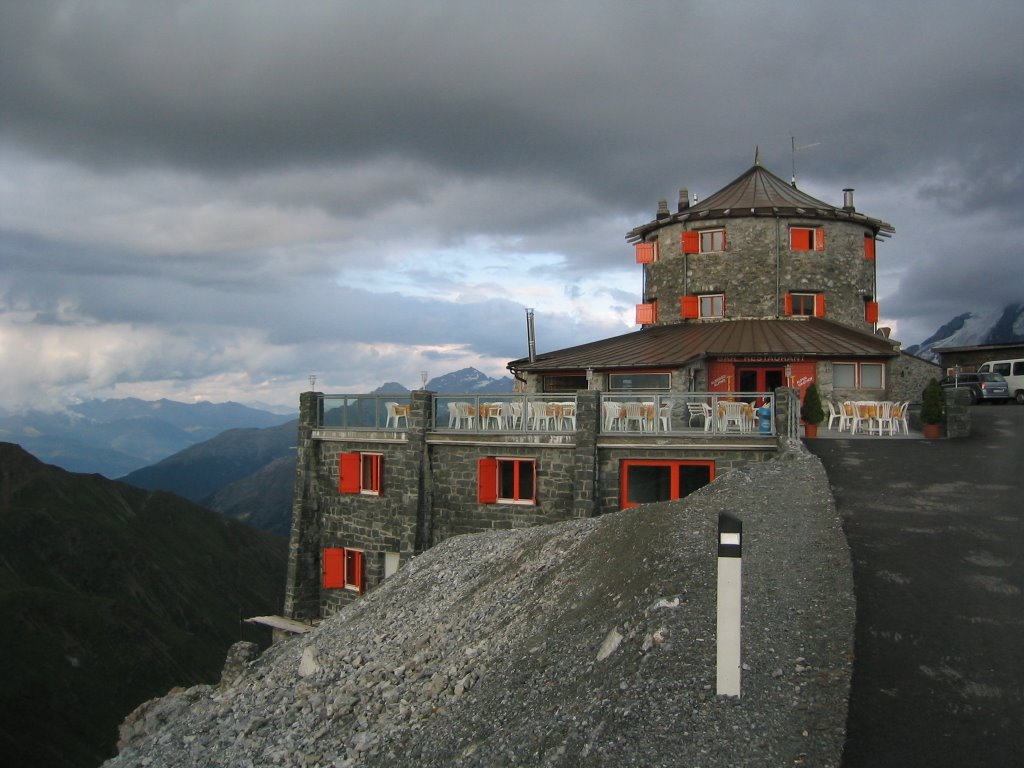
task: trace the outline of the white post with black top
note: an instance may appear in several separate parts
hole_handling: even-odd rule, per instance
[[[739,697],[741,693],[741,615],[742,593],[742,523],[739,519],[722,513],[719,517],[718,532],[717,634],[717,695]]]

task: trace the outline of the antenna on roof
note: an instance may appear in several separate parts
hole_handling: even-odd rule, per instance
[[[822,142],[817,142],[809,144],[797,146],[795,143],[795,138],[791,133],[792,164],[792,171],[791,184],[795,189],[796,183],[795,160],[797,151],[814,147],[819,146]]]

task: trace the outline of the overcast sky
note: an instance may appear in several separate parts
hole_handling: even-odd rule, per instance
[[[77,397],[199,398],[295,406],[312,373],[323,392],[367,391],[390,379],[417,388],[423,369],[433,376],[471,365],[499,377],[508,361],[526,355],[525,308],[535,307],[538,350],[545,351],[632,331],[642,282],[624,233],[653,218],[660,197],[675,205],[680,186],[706,198],[752,166],[757,145],[765,168],[788,180],[794,168],[801,189],[834,205],[854,186],[858,211],[894,224],[896,236],[878,247],[880,318],[905,345],[919,342],[956,314],[1024,300],[1024,152],[1024,3],[1014,2],[653,2],[491,2],[290,0],[3,0],[0,9],[0,407],[49,406]]]

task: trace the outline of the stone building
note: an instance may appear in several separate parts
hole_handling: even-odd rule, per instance
[[[685,190],[674,213],[662,201],[654,219],[627,234],[645,276],[636,319],[642,330],[576,347],[538,354],[508,363],[519,384],[516,394],[482,397],[417,391],[405,396],[302,394],[300,405],[299,448],[285,614],[292,619],[309,620],[329,614],[386,578],[408,558],[451,536],[494,528],[515,528],[597,515],[643,503],[678,498],[738,466],[775,458],[780,441],[800,437],[797,412],[801,393],[813,380],[827,397],[916,400],[937,366],[900,353],[899,344],[877,331],[876,245],[895,231],[891,225],[857,212],[849,189],[840,208],[816,200],[756,164],[703,203],[691,203]]]

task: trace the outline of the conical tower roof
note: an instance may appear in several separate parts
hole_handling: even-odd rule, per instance
[[[876,235],[884,237],[894,234],[895,228],[890,224],[861,214],[851,207],[838,208],[804,193],[793,184],[781,179],[756,162],[752,167],[721,189],[705,199],[673,214],[664,215],[629,232],[626,240],[633,242],[644,239],[646,235],[668,224],[709,219],[752,217],[768,217],[843,220],[860,223],[873,229]]]

